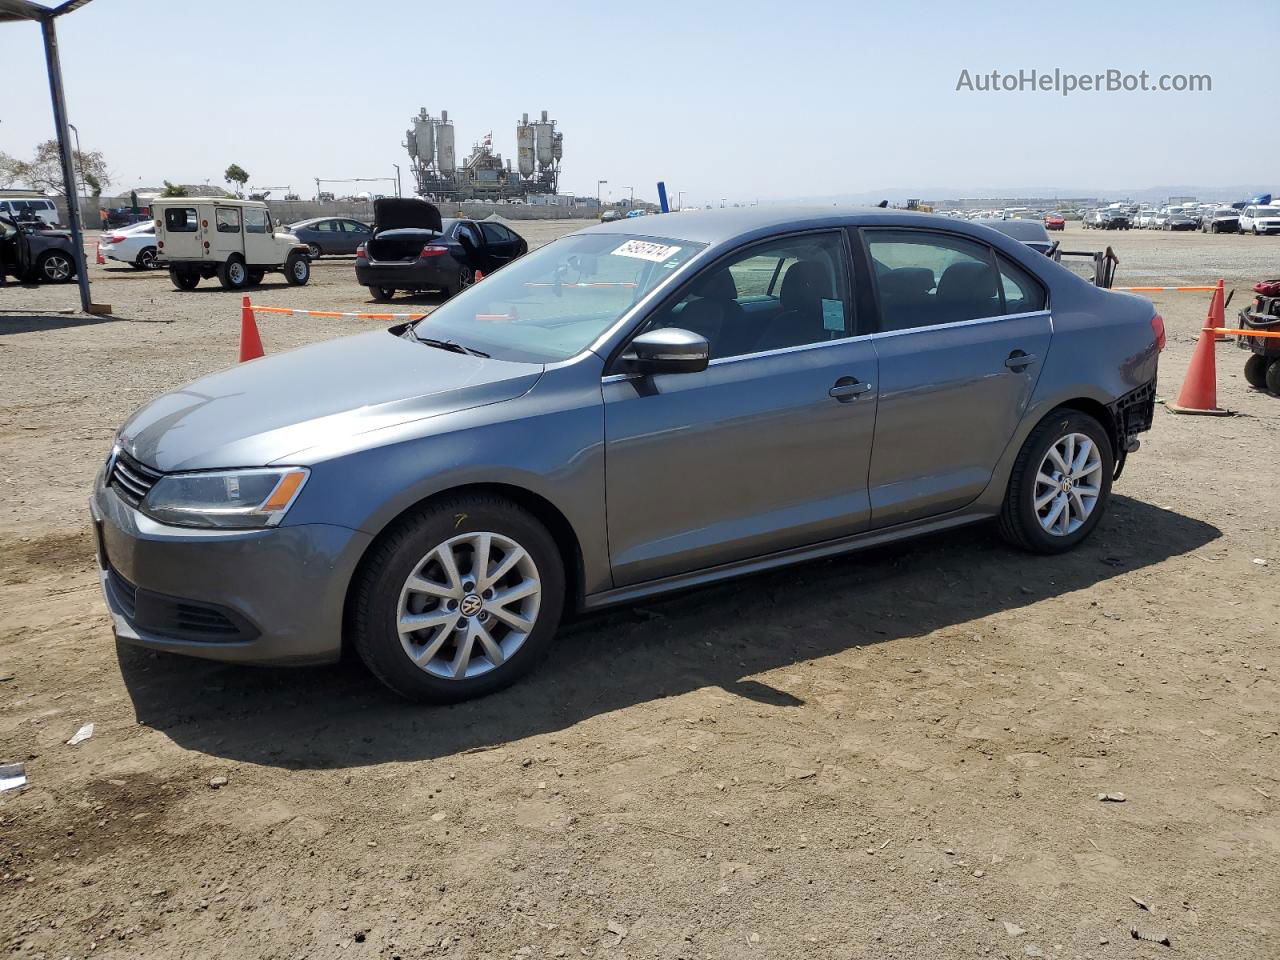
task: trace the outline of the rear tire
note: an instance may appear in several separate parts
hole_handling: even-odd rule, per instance
[[[139,253],[132,264],[136,269],[143,270],[149,270],[157,268],[157,249],[154,247],[145,247]]]
[[[1023,549],[1040,554],[1057,554],[1072,549],[1089,536],[1100,520],[1108,504],[1114,472],[1114,454],[1108,433],[1095,418],[1079,411],[1063,408],[1053,412],[1035,427],[1024,443],[1015,462],[999,519],[999,529],[1003,539]],[[1084,470],[1071,471],[1071,481],[1058,488],[1050,450],[1061,453],[1060,446],[1070,437],[1087,437],[1096,453],[1097,466],[1091,470],[1092,454],[1079,464]],[[1079,506],[1087,503],[1088,497],[1080,492],[1086,489],[1095,490],[1094,500],[1081,517]],[[1061,512],[1054,514],[1060,501],[1066,517],[1060,528],[1051,518],[1064,519]],[[1077,441],[1075,447],[1078,461],[1082,445]],[[1037,499],[1044,501],[1037,509]],[[1074,474],[1089,471],[1081,477]]]
[[[1269,365],[1266,371],[1265,381],[1266,387],[1271,393],[1280,396],[1280,360],[1273,360]]]
[[[452,285],[444,288],[444,292],[447,298],[452,298],[467,288],[475,283],[475,271],[468,267],[460,265],[457,277]]]
[[[1254,354],[1247,359],[1244,368],[1244,377],[1249,385],[1258,389],[1268,389],[1267,380],[1268,369],[1271,364],[1267,357]]]
[[[367,288],[372,298],[377,302],[384,303],[392,300],[396,292],[395,288],[383,287],[370,284]]]
[[[310,273],[310,259],[304,254],[295,252],[288,257],[284,270],[285,278],[289,285],[299,286],[304,285],[309,281]]]
[[[243,260],[238,255],[234,255],[225,261],[217,265],[217,278],[223,289],[232,290],[241,290],[249,284],[249,271]]]
[[[528,673],[548,650],[558,628],[565,597],[564,567],[554,539],[533,516],[505,499],[485,494],[445,499],[407,515],[373,545],[353,583],[347,628],[358,654],[374,675],[402,697],[424,702],[455,702],[496,692]],[[418,618],[421,628],[400,633],[405,618]],[[507,622],[512,615],[533,625],[518,629]],[[512,566],[490,583],[483,578],[499,573],[510,560]],[[517,598],[496,605],[504,592],[515,593]],[[451,557],[452,576],[438,558]],[[488,653],[496,644],[500,654],[496,659]],[[485,548],[488,563],[476,559]],[[414,583],[428,588],[415,591]]]
[[[171,280],[176,289],[188,291],[195,289],[200,281],[201,277],[199,272],[186,270],[174,267],[170,267],[169,271]]]
[[[265,277],[266,270],[251,268],[248,272],[248,281],[249,285],[256,286],[262,283]]]

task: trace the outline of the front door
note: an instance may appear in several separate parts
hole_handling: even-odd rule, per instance
[[[866,528],[869,516],[867,474],[876,409],[876,357],[869,337],[855,335],[849,285],[846,240],[840,231],[796,235],[759,244],[705,269],[643,327],[681,327],[705,336],[711,347],[711,363],[705,371],[644,377],[609,375],[604,378],[607,523],[614,584],[624,586],[853,534]]]
[[[243,212],[245,253],[246,261],[250,264],[273,266],[282,263],[280,242],[274,238],[270,213],[266,207],[246,207]]]
[[[955,235],[923,230],[869,229],[862,231],[878,296],[881,330],[872,337],[879,362],[879,404],[870,474],[872,526],[877,528],[945,513],[971,503],[986,487],[1025,410],[1050,347],[1051,325],[1043,287],[1031,275],[980,242]]]

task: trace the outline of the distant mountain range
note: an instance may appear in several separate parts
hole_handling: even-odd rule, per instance
[[[1190,185],[1165,185],[1141,188],[1111,189],[1053,186],[1033,186],[982,188],[940,187],[934,186],[894,187],[856,193],[827,194],[790,198],[787,202],[813,204],[873,205],[882,200],[899,203],[912,198],[929,201],[989,198],[994,199],[1025,198],[1051,199],[1056,198],[1096,198],[1102,200],[1131,200],[1139,202],[1162,202],[1171,197],[1193,197],[1206,200],[1245,200],[1264,193],[1280,193],[1280,186],[1263,184],[1220,186]]]

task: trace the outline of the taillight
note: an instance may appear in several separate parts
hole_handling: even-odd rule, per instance
[[[358,246],[355,253],[356,259],[367,259],[366,244],[362,242]]]
[[[427,258],[445,255],[449,252],[449,248],[445,246],[435,245],[430,244],[423,247],[420,253],[420,258]]]
[[[1166,344],[1166,337],[1165,324],[1162,316],[1158,313],[1153,313],[1151,320],[1151,324],[1156,340],[1157,351],[1162,353]]]
[[[107,238],[106,242],[112,244],[117,244],[125,242],[125,237],[121,235],[114,235],[108,238]]]

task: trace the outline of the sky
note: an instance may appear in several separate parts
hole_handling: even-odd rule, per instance
[[[95,0],[58,24],[69,114],[85,148],[106,154],[116,191],[168,181],[218,184],[233,161],[251,173],[250,187],[286,187],[313,197],[314,178],[393,177],[400,164],[406,195],[413,190],[403,135],[418,107],[454,120],[459,157],[491,130],[496,151],[514,159],[518,117],[547,109],[565,140],[560,191],[610,197],[655,200],[658,179],[686,203],[763,202],[896,190],[929,197],[935,188],[970,196],[1023,186],[1100,191],[1178,184],[1280,186],[1273,162],[1280,146],[1274,115],[1275,71],[1243,41],[1251,30],[1266,38],[1275,4],[1258,0],[1094,2],[895,2],[710,0],[654,5],[552,0],[542,6],[494,0],[467,6],[385,0],[219,0]],[[0,102],[0,150],[23,158],[53,132],[39,29],[32,24],[0,24],[6,83]],[[1205,92],[983,92],[956,89],[962,75],[1056,70],[1073,73],[1209,74],[1213,90]],[[353,184],[337,193],[388,188]]]

